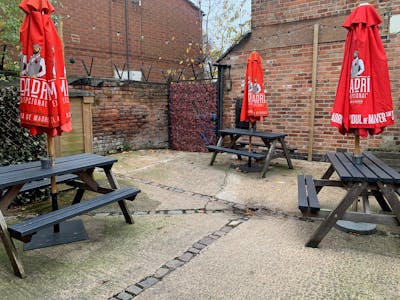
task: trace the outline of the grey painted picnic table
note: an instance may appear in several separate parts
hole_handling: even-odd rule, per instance
[[[265,160],[261,172],[261,177],[265,177],[267,171],[271,161],[276,158],[282,157],[286,159],[289,169],[294,169],[291,161],[290,152],[286,143],[285,138],[288,135],[284,133],[277,133],[257,131],[246,129],[233,128],[231,129],[227,129],[219,130],[220,137],[216,145],[210,145],[206,147],[213,152],[210,164],[212,166],[218,153],[226,152],[236,154],[240,158],[243,156],[248,156],[250,165],[251,158],[258,160]],[[254,148],[249,148],[249,142],[238,140],[243,137],[248,140],[254,137],[261,139],[262,144],[254,144]],[[222,146],[224,137],[229,136],[230,140],[226,146]],[[262,151],[255,151],[255,148],[259,148],[260,146]],[[247,145],[247,149],[243,148]],[[280,152],[277,151],[279,148]]]
[[[121,190],[111,170],[113,165],[117,161],[115,158],[86,153],[70,156],[57,158],[53,167],[49,168],[42,168],[40,161],[19,164],[0,167],[0,232],[1,238],[10,260],[15,274],[20,277],[25,277],[23,266],[10,235],[11,232],[7,225],[3,214],[8,208],[19,192],[42,186],[50,185],[50,177],[60,178],[59,182],[65,182],[77,188],[77,192],[72,204],[76,204],[69,207],[74,209],[63,213],[62,209],[50,213],[54,221],[51,225],[57,221],[57,217],[61,221],[65,219],[106,204],[110,203],[111,196],[118,203],[123,213],[126,222],[132,224],[133,220],[122,197],[131,200],[128,196],[134,196],[140,191],[136,189],[125,189],[122,194],[118,194]],[[102,186],[94,179],[93,174],[95,168],[99,168],[103,169],[108,181],[109,187]],[[85,190],[94,191],[101,194],[105,194],[103,198],[97,197],[80,203]],[[11,237],[19,239],[25,243],[30,241],[31,237],[35,232],[27,232],[27,236],[20,236],[16,235]],[[39,226],[49,226],[49,219],[40,215],[38,228],[42,228]],[[24,230],[29,227],[28,223],[18,230]]]
[[[338,152],[336,153],[328,153],[327,157],[330,163],[329,167],[321,178],[313,180],[317,195],[322,188],[332,186],[343,187],[348,191],[338,203],[337,207],[331,211],[327,210],[322,210],[316,214],[326,217],[307,242],[305,246],[316,247],[335,224],[339,220],[344,220],[356,222],[391,225],[395,226],[400,225],[400,173],[399,173],[369,152],[364,152],[362,156],[362,162],[360,163],[354,160],[352,154]],[[361,196],[365,207],[363,212],[346,212],[352,203],[358,200]],[[384,213],[372,213],[369,209],[369,204],[368,197],[374,196]],[[331,177],[335,172],[338,176],[340,180],[332,180]]]

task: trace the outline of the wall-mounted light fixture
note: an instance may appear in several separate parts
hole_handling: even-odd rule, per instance
[[[232,82],[230,74],[231,67],[229,65],[228,68],[228,74],[225,80],[225,88],[228,92],[229,91],[232,89]]]

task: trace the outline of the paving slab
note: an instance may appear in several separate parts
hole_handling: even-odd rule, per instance
[[[316,223],[302,221],[290,218],[271,218],[253,218],[237,227],[228,234],[209,246],[203,253],[181,268],[172,273],[156,285],[140,294],[136,299],[239,299],[398,299],[400,292],[400,250],[400,240],[395,237],[350,235],[334,230],[325,238],[318,249],[303,246],[308,237],[316,227]]]
[[[2,246],[0,249],[0,294],[2,299],[106,299],[151,275],[166,262],[182,254],[198,240],[223,226],[232,216],[222,215],[195,214],[189,215],[170,216],[166,215],[136,216],[134,225],[125,224],[122,216],[93,217],[85,216],[83,218],[89,237],[88,241],[22,252],[22,244],[17,241],[17,246],[21,254],[27,276],[24,280],[15,276]]]
[[[135,225],[126,225],[117,205],[109,205],[81,218],[90,237],[87,241],[54,247],[22,252],[22,243],[16,242],[25,266],[27,278],[21,279],[14,276],[3,247],[0,247],[0,299],[248,299],[398,299],[400,276],[400,227],[377,226],[377,233],[367,236],[345,233],[333,228],[317,249],[306,248],[304,244],[320,222],[301,219],[297,206],[297,174],[309,174],[319,178],[328,167],[328,163],[293,160],[294,170],[289,170],[284,159],[274,159],[264,179],[259,174],[238,172],[237,165],[247,163],[231,155],[219,154],[213,166],[209,165],[211,153],[193,153],[168,150],[141,150],[112,155],[119,160],[113,170],[121,186],[134,186],[142,191],[133,202],[127,202],[134,215]],[[319,196],[322,208],[334,208],[344,192],[338,188],[321,190]],[[36,211],[28,209],[11,211],[7,216],[7,221],[16,222],[19,217],[31,218]],[[105,181],[103,172],[96,172],[95,177]],[[72,193],[60,193],[60,199],[71,197]],[[377,203],[371,203],[372,209],[378,209]]]
[[[297,203],[297,174],[304,174],[311,175],[315,178],[320,178],[329,166],[327,162],[311,162],[303,160],[292,160],[294,169],[289,169],[285,159],[281,158],[273,160],[265,178],[261,178],[259,172],[244,173],[237,170],[236,165],[241,164],[246,164],[246,160],[238,160],[236,156],[224,153],[217,156],[218,160],[211,167],[209,163],[212,153],[176,152],[173,156],[170,150],[157,151],[149,150],[152,158],[156,160],[150,163],[150,159],[145,155],[138,156],[136,152],[118,155],[114,156],[120,160],[115,169],[116,174],[123,174],[125,183],[131,180],[132,184],[138,186],[138,180],[148,185],[159,185],[159,189],[165,188],[176,189],[201,195],[210,196],[250,207],[267,207],[272,210],[283,211],[293,214],[299,214]],[[324,188],[320,193],[319,199],[322,207],[329,209],[336,207],[338,200],[345,195],[345,191],[338,187]],[[380,207],[375,201],[371,201],[371,210],[376,210]],[[149,162],[149,167],[143,167],[141,161]],[[131,159],[139,160],[137,169]],[[161,206],[167,203],[163,200]],[[179,197],[173,197],[178,201]]]
[[[119,159],[120,156],[115,156],[119,161],[115,169],[116,174],[122,172],[126,175],[134,177],[138,177],[145,180],[172,187],[176,187],[206,195],[214,195],[223,185],[225,178],[226,169],[217,168],[210,172],[212,166],[209,166],[210,153],[189,153],[164,150],[153,156],[155,161],[147,167],[135,167],[136,163],[129,164],[130,160],[126,159]],[[142,159],[141,157],[135,157],[136,161]],[[141,166],[140,162],[137,166]],[[171,154],[172,151],[175,155]]]

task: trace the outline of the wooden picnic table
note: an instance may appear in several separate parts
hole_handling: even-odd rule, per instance
[[[220,137],[216,145],[211,145],[207,146],[208,150],[213,151],[213,154],[210,163],[212,166],[218,153],[225,152],[235,154],[241,159],[241,156],[246,156],[250,159],[253,158],[257,160],[265,160],[261,172],[261,176],[264,177],[272,160],[276,158],[285,157],[289,168],[293,170],[293,167],[290,156],[290,150],[285,141],[287,134],[281,133],[273,133],[249,130],[245,129],[234,128],[232,129],[227,129],[219,130]],[[262,144],[257,143],[254,144],[252,149],[243,147],[250,145],[248,141],[250,137],[255,137],[261,139]],[[225,136],[229,136],[230,140],[226,146],[222,146],[223,140]],[[261,147],[262,147],[261,151],[255,151]],[[239,140],[244,137],[246,140]]]
[[[310,238],[306,244],[309,247],[317,247],[321,241],[336,223],[339,220],[377,224],[394,225],[400,225],[400,173],[399,173],[369,152],[362,153],[362,162],[358,163],[353,160],[352,154],[339,152],[337,153],[328,153],[327,157],[330,163],[329,167],[323,175],[321,179],[313,179],[308,175],[298,175],[299,208],[305,216],[323,216],[325,219]],[[347,192],[334,210],[320,210],[318,194],[322,188],[329,187],[343,187]],[[348,212],[346,211],[360,196],[363,200],[364,208],[364,212]],[[369,208],[369,196],[373,196],[379,204],[383,213],[372,213]],[[335,172],[338,176],[338,180],[330,179]]]
[[[25,277],[25,273],[14,244],[12,238],[28,243],[34,234],[47,227],[59,224],[63,221],[97,208],[117,201],[124,216],[126,223],[132,224],[133,220],[124,200],[133,200],[140,190],[133,188],[120,189],[116,180],[111,170],[113,165],[117,161],[115,158],[86,153],[70,156],[57,158],[53,167],[46,169],[42,168],[40,161],[0,167],[0,235],[15,274],[20,277]],[[51,185],[49,179],[55,175],[57,183],[65,183],[78,188],[71,206],[61,208],[39,216],[8,226],[3,215],[19,192]],[[101,186],[96,180],[93,175],[95,168],[103,169],[108,181],[109,187]],[[96,192],[103,195],[80,202],[86,190]]]

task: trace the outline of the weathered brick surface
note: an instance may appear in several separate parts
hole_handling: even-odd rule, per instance
[[[166,267],[172,270],[174,270],[182,266],[186,262],[181,261],[177,259],[174,259],[170,261],[165,264]]]
[[[193,257],[194,256],[193,253],[189,252],[185,252],[185,253],[178,257],[178,259],[186,263],[186,262],[190,261]]]
[[[192,70],[186,66],[186,59],[196,58],[201,55],[199,51],[202,37],[201,21],[202,17],[201,12],[197,9],[187,0],[177,0],[127,1],[128,7],[128,48],[126,43],[125,0],[108,1],[104,0],[87,0],[83,1],[69,0],[62,0],[63,8],[57,8],[57,13],[63,16],[63,37],[65,49],[67,75],[86,76],[82,61],[83,60],[89,69],[93,56],[92,77],[114,77],[114,65],[122,70],[125,63],[128,51],[130,69],[140,71],[141,67],[146,75],[146,77],[151,67],[149,81],[165,82],[161,71],[186,69],[182,75],[191,76]],[[75,60],[74,64],[67,62],[72,56]],[[182,59],[185,64],[179,64]]]
[[[92,106],[93,124],[93,152],[103,154],[125,149],[164,148],[168,147],[168,105],[167,88],[165,84],[133,82],[124,84],[116,81],[104,80],[101,87],[84,85],[75,87],[95,94],[95,102]]]
[[[129,300],[133,298],[132,295],[129,294],[124,291],[120,293],[116,296],[118,298],[116,299],[123,300]]]
[[[312,85],[313,36],[314,24],[319,24],[319,36],[317,70],[317,80],[314,127],[313,156],[323,156],[328,151],[335,151],[339,149],[345,149],[352,152],[354,147],[354,137],[340,135],[336,128],[330,126],[330,109],[332,108],[342,63],[345,37],[347,32],[341,25],[349,13],[358,5],[359,1],[282,1],[252,0],[252,34],[225,57],[221,62],[232,66],[230,72],[233,84],[231,91],[224,91],[224,128],[234,127],[235,123],[235,105],[237,100],[243,98],[243,86],[247,57],[251,51],[257,50],[263,58],[264,81],[267,92],[266,96],[270,114],[263,123],[257,123],[257,129],[289,133],[287,140],[290,146],[296,147],[300,153],[307,154],[309,140]],[[388,59],[395,118],[400,115],[400,68],[398,61],[400,54],[400,36],[396,34],[388,34],[389,15],[400,14],[400,1],[370,1],[377,9],[383,21],[380,30]],[[397,119],[395,125],[387,127],[384,133],[361,141],[362,150],[380,147],[400,147],[400,124]]]
[[[153,276],[158,279],[160,279],[167,275],[167,274],[171,272],[171,270],[167,268],[163,267],[162,267],[158,269]]]
[[[188,251],[194,254],[199,254],[200,253],[200,249],[197,249],[192,247],[188,249]]]
[[[193,247],[196,249],[201,250],[207,247],[207,245],[199,243],[195,243],[194,245],[193,243]]]
[[[160,280],[154,277],[151,276],[138,283],[138,285],[139,285],[145,289],[150,287],[157,283]]]
[[[140,287],[136,285],[132,285],[127,288],[126,288],[125,292],[127,292],[135,296],[139,294],[143,291],[143,288]]]
[[[202,244],[209,246],[207,245],[209,245],[215,241],[215,240],[207,236],[205,237],[198,242]]]

